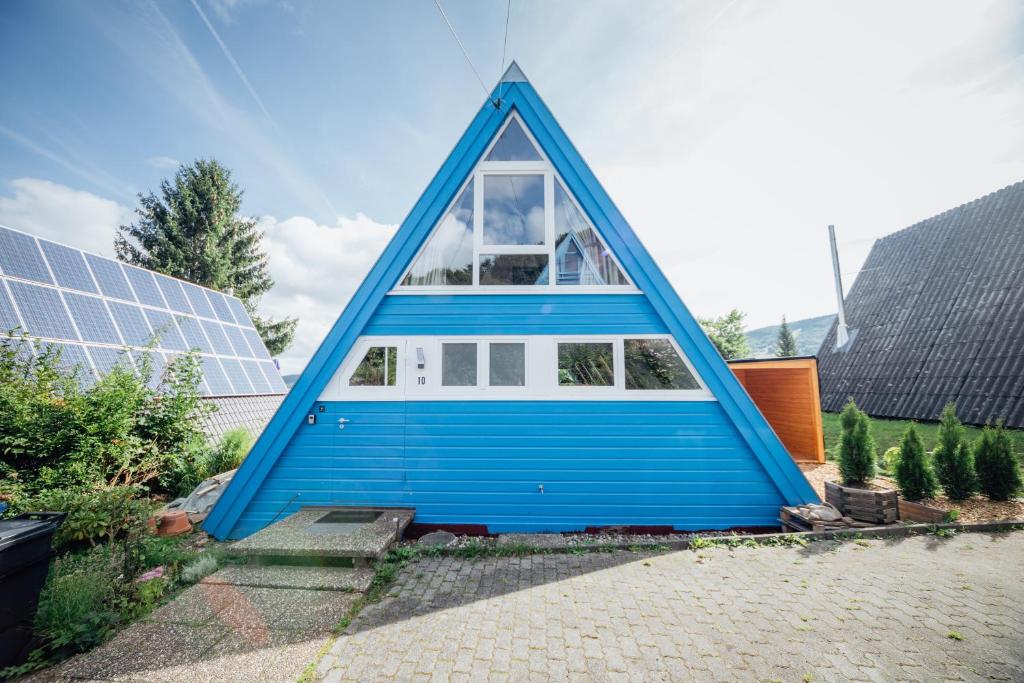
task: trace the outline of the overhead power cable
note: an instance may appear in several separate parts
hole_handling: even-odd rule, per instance
[[[509,30],[511,0],[508,0],[507,4],[506,19],[501,60],[498,74],[499,92],[499,99],[498,103],[500,106],[500,101],[501,97],[500,90],[501,79],[504,74]]]
[[[449,19],[448,18],[439,0],[434,0],[434,3],[449,29],[461,50],[467,62],[481,86],[487,98],[498,108],[499,103],[490,98],[490,93],[478,71],[472,61],[466,49]]]

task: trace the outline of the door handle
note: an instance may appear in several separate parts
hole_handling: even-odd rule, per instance
[[[346,418],[342,417],[338,419],[339,430],[344,430],[345,428],[345,424],[349,422],[350,422],[350,420]]]

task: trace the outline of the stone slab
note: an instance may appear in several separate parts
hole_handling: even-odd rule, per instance
[[[217,622],[235,631],[246,630],[299,630],[309,633],[328,633],[345,615],[358,597],[356,593],[317,590],[240,587],[221,585],[204,586],[204,588],[217,589],[231,596],[227,606],[217,614]]]
[[[343,591],[367,591],[374,576],[373,570],[365,568],[325,567],[308,567],[277,565],[234,565],[226,567],[203,579],[202,583],[208,585],[220,584],[225,585],[270,588],[294,588],[312,590]]]
[[[291,557],[380,558],[394,542],[401,538],[401,534],[412,520],[416,512],[412,509],[384,508],[358,508],[377,510],[384,512],[375,522],[358,525],[350,533],[316,533],[310,530],[317,521],[332,511],[350,509],[341,507],[305,507],[243,540],[230,545],[229,552],[252,557],[283,558]],[[334,525],[324,524],[328,531]]]

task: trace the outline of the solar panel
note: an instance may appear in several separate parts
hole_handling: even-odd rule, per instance
[[[138,268],[123,264],[124,271],[140,303],[161,308],[168,308],[161,293],[151,272]]]
[[[158,338],[157,346],[162,349],[177,351],[184,351],[188,349],[171,313],[149,309],[143,309],[154,335]]]
[[[85,262],[82,252],[63,245],[45,240],[40,240],[40,245],[59,286],[71,289],[93,293],[100,293]]]
[[[6,275],[50,284],[54,283],[34,237],[4,228],[0,228],[0,267]]]
[[[209,302],[203,289],[191,283],[181,282],[182,286],[195,314],[202,317],[211,318],[216,317],[212,307]]]
[[[220,365],[217,358],[212,356],[202,355],[202,364],[204,376],[211,395],[230,395],[236,393]]]
[[[160,290],[164,297],[169,308],[178,312],[192,314],[191,308],[179,282],[176,280],[160,274],[153,274],[156,280]]]
[[[37,341],[36,346],[38,351],[43,354],[50,353],[55,355],[57,367],[70,374],[74,373],[84,387],[95,383],[95,376],[83,346],[79,344],[43,341]]]
[[[240,362],[234,359],[220,358],[220,363],[229,379],[235,389],[235,393],[243,393],[248,394],[255,393],[252,385]]]
[[[241,363],[254,389],[255,393],[260,394],[273,393],[271,385],[262,372],[257,361],[251,360],[242,360]]]
[[[0,281],[0,333],[5,333],[10,332],[21,326],[17,313],[9,296],[6,289]]]
[[[234,326],[225,324],[223,327],[224,332],[234,348],[236,357],[249,358],[256,357],[250,348],[242,329]]]
[[[201,324],[216,354],[231,356],[235,355],[232,345],[229,342],[223,331],[220,323],[207,320],[200,320]]]
[[[248,313],[240,300],[234,297],[225,297],[226,301],[232,312],[237,323],[242,326],[252,328],[253,324]]]
[[[78,340],[77,335],[57,289],[10,280],[8,282],[16,306],[21,313],[27,332],[33,336],[53,339]]]
[[[222,321],[232,323],[235,321],[224,295],[218,292],[207,290],[206,294],[216,314],[216,317]]]
[[[112,320],[102,300],[96,297],[65,291],[63,295],[66,303],[77,326],[81,340],[86,341],[114,344],[122,343]]]
[[[106,296],[134,302],[135,298],[119,263],[119,262],[89,253],[84,253],[85,257],[99,285],[102,294]]]
[[[282,378],[278,369],[273,361],[260,361],[260,365],[266,378],[270,384],[274,393],[281,393],[289,391]]]
[[[132,346],[147,346],[154,336],[147,322],[142,308],[138,306],[114,301],[108,301],[108,306],[125,344]]]
[[[120,366],[130,371],[134,372],[134,367],[131,358],[126,350],[118,349],[110,347],[88,346],[86,348],[89,354],[97,371],[101,377],[107,374],[116,366]]]
[[[244,334],[255,357],[270,359],[270,355],[265,346],[258,332],[254,329],[243,329],[242,332]]]
[[[202,330],[200,322],[197,318],[178,315],[176,319],[180,328],[188,349],[197,348],[205,353],[213,353],[214,351]]]

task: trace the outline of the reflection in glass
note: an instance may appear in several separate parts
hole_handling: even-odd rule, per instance
[[[485,161],[541,161],[540,156],[516,119],[513,118],[503,132],[486,158]]]
[[[548,274],[548,256],[544,254],[486,255],[480,256],[480,285],[547,285],[549,281]]]
[[[558,343],[558,384],[564,386],[614,386],[614,377],[613,343]]]
[[[396,374],[397,362],[397,347],[370,347],[349,380],[349,386],[395,386],[397,378]]]
[[[491,342],[489,346],[489,386],[525,386],[525,343],[503,343]]]
[[[442,348],[442,386],[477,386],[477,356],[475,343],[443,343]]]
[[[486,175],[484,179],[483,216],[483,243],[489,245],[543,245],[545,241],[545,229],[543,175]]]
[[[557,272],[557,285],[627,285],[628,281],[612,258],[610,252],[556,178],[554,192],[555,235]]]
[[[405,286],[437,286],[472,285],[473,273],[473,180],[467,187],[437,227],[401,284]]]
[[[624,347],[625,387],[630,390],[700,390],[700,385],[682,360],[669,340],[665,339],[625,339]]]

